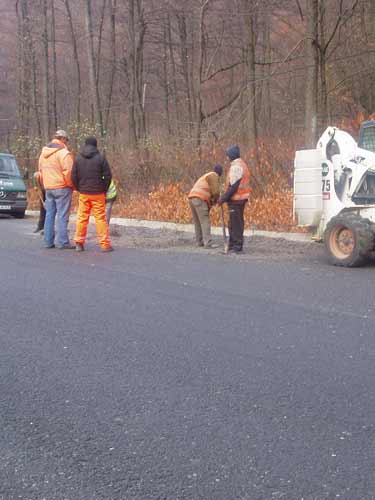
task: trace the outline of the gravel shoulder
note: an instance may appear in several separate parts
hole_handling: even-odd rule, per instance
[[[150,251],[197,254],[205,254],[210,257],[223,255],[223,237],[214,235],[212,239],[220,247],[210,250],[199,248],[195,245],[195,238],[192,232],[181,231],[167,228],[157,229],[139,226],[125,226],[112,223],[110,229],[111,240],[114,248],[137,248]],[[326,263],[324,253],[323,244],[312,241],[295,241],[278,238],[255,235],[250,237],[245,237],[244,252],[239,255],[227,255],[226,258],[246,260],[246,259],[269,260],[285,260],[319,264]],[[90,223],[88,232],[87,243],[91,245],[97,245],[96,238],[95,225]],[[72,220],[70,224],[70,235],[74,236],[75,224]],[[27,217],[32,220],[36,217]]]
[[[154,229],[139,227],[126,227],[113,224],[111,227],[111,234],[112,242],[115,247],[134,248],[140,248],[155,251],[166,251],[194,253],[205,253],[208,255],[220,255],[223,251],[223,238],[216,236],[213,237],[213,242],[219,245],[219,248],[208,250],[196,247],[193,233],[164,229]],[[324,258],[323,245],[314,241],[308,242],[298,242],[286,240],[282,238],[270,238],[259,236],[245,237],[244,253],[240,255],[230,255],[229,258],[246,259],[253,258],[262,259],[273,259],[304,260],[321,262]],[[94,228],[91,228],[90,235],[90,240],[95,238]]]

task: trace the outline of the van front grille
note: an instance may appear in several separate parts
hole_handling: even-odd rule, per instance
[[[17,197],[17,192],[2,191],[0,188],[0,200],[3,201],[15,201]]]

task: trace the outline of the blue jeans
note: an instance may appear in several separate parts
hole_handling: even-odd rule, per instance
[[[72,195],[72,188],[63,188],[61,189],[56,189],[46,190],[46,199],[45,203],[46,209],[46,214],[44,230],[44,239],[46,247],[51,247],[54,245],[55,235],[55,219],[57,214],[58,241],[58,245],[60,248],[71,243],[70,242],[68,232],[69,213],[70,211]]]

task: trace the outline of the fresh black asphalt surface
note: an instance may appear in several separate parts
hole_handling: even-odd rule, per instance
[[[0,348],[0,500],[316,500],[329,499],[366,500],[375,498],[375,264],[359,269],[340,269],[328,266],[323,258],[245,258],[211,254],[145,250],[121,246],[113,254],[100,254],[93,242],[85,253],[42,249],[40,236],[31,235],[35,221],[0,218]]]

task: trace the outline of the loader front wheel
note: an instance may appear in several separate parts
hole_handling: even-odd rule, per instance
[[[343,214],[332,218],[327,225],[324,235],[324,240],[326,252],[330,263],[337,266],[352,267],[363,265],[368,259],[372,250],[374,249],[374,233],[373,224],[367,219],[362,218],[360,215],[352,214]]]

